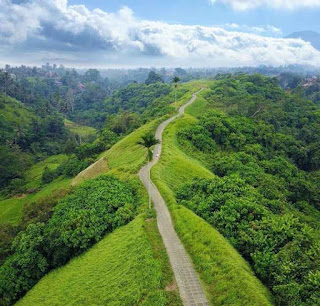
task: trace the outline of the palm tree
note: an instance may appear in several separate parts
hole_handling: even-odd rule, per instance
[[[176,98],[177,94],[177,87],[180,80],[180,78],[176,76],[173,78],[173,81],[175,89],[175,106],[176,104],[177,96]]]
[[[148,170],[149,178],[148,182],[149,204],[149,209],[151,209],[151,205],[150,188],[150,183],[151,179],[150,174],[150,162],[152,161],[153,153],[151,149],[151,147],[159,143],[159,140],[155,138],[155,136],[151,134],[147,134],[143,136],[142,135],[142,140],[137,144],[144,146],[148,151]]]
[[[152,154],[151,147],[159,143],[159,140],[155,138],[155,136],[151,134],[147,134],[143,136],[142,135],[142,140],[137,144],[139,144],[147,148],[148,150],[148,160],[151,161],[152,159]]]

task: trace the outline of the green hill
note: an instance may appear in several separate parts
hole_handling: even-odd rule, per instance
[[[30,128],[31,123],[32,119],[34,119],[37,117],[19,101],[3,94],[0,97],[0,115],[1,129],[2,135],[6,135],[8,133],[13,134],[15,129],[19,127],[23,130],[26,128]]]
[[[73,260],[64,267],[56,270],[44,277],[17,305],[181,305],[178,298],[175,294],[164,289],[173,282],[165,252],[161,239],[156,227],[155,219],[149,219],[139,216],[129,224],[108,235],[100,242],[87,252]]]
[[[19,223],[22,214],[23,208],[25,204],[34,202],[59,191],[63,189],[67,189],[71,182],[71,179],[65,178],[60,178],[44,186],[41,185],[41,178],[44,168],[47,167],[52,170],[55,169],[67,158],[66,155],[56,155],[50,157],[45,160],[35,164],[28,170],[25,172],[26,182],[24,186],[27,190],[32,190],[32,192],[27,193],[16,196],[6,199],[0,200],[0,224],[5,224],[9,223],[15,225]]]
[[[151,175],[170,209],[175,228],[193,263],[211,305],[317,305],[319,298],[319,200],[319,161],[318,157],[319,125],[319,110],[316,105],[281,90],[275,80],[255,75],[238,75],[234,76],[220,76],[220,80],[190,82],[181,86],[178,102],[167,109],[171,111],[189,100],[192,93],[206,86],[193,104],[186,109],[186,114],[169,125],[164,132],[162,154],[159,163],[152,168]],[[126,136],[97,158],[98,162],[85,173],[76,179],[75,193],[84,186],[90,187],[90,178],[105,174],[115,176],[124,188],[132,189],[137,205],[134,220],[127,224],[95,240],[100,241],[81,255],[72,257],[82,252],[66,250],[71,260],[61,267],[51,271],[38,282],[17,304],[24,305],[106,304],[111,305],[182,305],[162,240],[158,232],[154,212],[147,210],[147,194],[136,173],[147,160],[147,150],[138,143],[144,134],[154,133],[159,123],[169,117],[171,113],[147,123]],[[54,169],[65,158],[61,155],[33,166],[27,174],[30,188],[38,186],[41,172],[44,166]],[[1,201],[4,219],[16,222],[15,216],[23,204],[24,199],[9,199],[8,203]],[[77,219],[77,211],[70,211],[71,221],[63,214],[52,223],[58,226],[61,219],[70,227],[87,222],[85,217]],[[57,185],[64,187],[71,185],[71,180],[64,181],[57,179],[38,192],[39,198],[52,192]],[[76,243],[79,237],[68,230],[63,239]],[[101,195],[96,195],[99,202],[108,190],[104,189]],[[73,194],[61,203],[73,200]],[[57,232],[54,227],[51,234],[54,239]],[[172,99],[172,91],[164,100]],[[84,235],[92,233],[82,228]],[[157,98],[158,106],[164,102]],[[90,238],[87,245],[94,245]],[[25,197],[37,197],[37,193]],[[126,217],[125,209],[120,215]]]

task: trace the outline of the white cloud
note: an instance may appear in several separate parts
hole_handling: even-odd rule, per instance
[[[292,10],[302,8],[307,8],[320,7],[320,0],[209,0],[213,4],[219,2],[224,3],[222,4],[230,5],[233,9],[241,11],[252,9],[259,7],[264,6],[276,9],[287,9]]]
[[[234,23],[230,23],[232,24],[228,24],[222,25],[223,28],[229,30],[234,30],[249,33],[261,35],[274,37],[278,37],[282,36],[282,32],[281,29],[271,25],[251,26],[245,25],[241,25]]]
[[[259,27],[255,28],[233,24],[229,26],[229,30],[222,27],[210,27],[173,24],[157,21],[140,20],[134,17],[133,11],[126,7],[115,13],[109,13],[99,9],[91,10],[82,5],[68,5],[66,0],[20,0],[17,5],[8,0],[0,0],[0,19],[2,23],[0,27],[0,57],[17,62],[18,58],[22,63],[50,61],[63,62],[74,65],[127,66],[131,65],[138,66],[164,65],[168,66],[237,66],[266,64],[267,65],[306,64],[320,65],[320,52],[313,48],[310,44],[299,39],[287,39],[263,36],[269,31],[275,33],[281,30],[271,26]],[[248,27],[246,31],[251,33],[244,33],[244,27]]]

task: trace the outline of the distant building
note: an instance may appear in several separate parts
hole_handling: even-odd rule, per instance
[[[309,87],[315,85],[317,82],[317,77],[312,77],[305,79],[305,80],[302,86],[303,87]]]

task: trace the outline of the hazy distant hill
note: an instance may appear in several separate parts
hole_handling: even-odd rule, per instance
[[[316,32],[312,31],[303,31],[299,32],[295,32],[287,36],[286,38],[300,38],[311,43],[313,47],[319,50],[320,50],[320,34]]]

